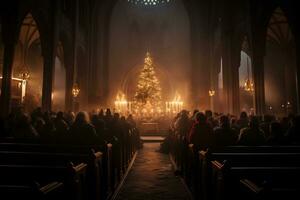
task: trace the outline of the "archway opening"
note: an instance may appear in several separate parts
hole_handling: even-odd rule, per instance
[[[291,112],[296,111],[296,97],[296,63],[295,42],[294,37],[288,23],[288,20],[281,8],[278,7],[273,13],[268,25],[267,34],[265,64],[265,93],[266,105],[270,113],[280,115],[285,115]]]
[[[240,92],[239,90],[240,98],[240,110],[245,112],[250,113],[253,111],[254,107],[254,85],[252,67],[252,62],[250,50],[249,45],[249,43],[246,36],[242,44],[240,59],[239,76],[239,84]]]
[[[24,19],[20,28],[19,38],[16,47],[13,64],[13,68],[11,90],[11,108],[22,106],[25,111],[29,112],[36,108],[37,106],[41,106],[42,93],[43,77],[43,61],[41,48],[40,35],[38,27],[36,22],[31,14],[29,12]]]
[[[181,0],[165,1],[152,1],[151,5],[143,1],[130,1],[118,1],[113,10],[110,23],[109,42],[109,95],[108,102],[113,103],[119,90],[126,88],[126,95],[129,100],[133,98],[135,89],[137,86],[138,73],[142,70],[146,53],[149,51],[155,64],[156,71],[162,87],[163,101],[167,101],[175,97],[176,90],[184,100],[188,100],[190,83],[190,24],[187,12]]]

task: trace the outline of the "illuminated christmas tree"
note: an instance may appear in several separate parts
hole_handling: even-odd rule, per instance
[[[137,89],[134,97],[136,109],[140,110],[140,111],[144,110],[144,112],[159,112],[160,109],[161,111],[161,103],[162,99],[161,94],[161,90],[160,83],[155,73],[153,61],[149,52],[146,55],[146,57],[144,62],[144,66],[139,76],[137,87]]]

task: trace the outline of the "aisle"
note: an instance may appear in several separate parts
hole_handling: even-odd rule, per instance
[[[187,191],[179,178],[175,176],[173,171],[171,162],[168,155],[157,152],[157,149],[159,149],[159,143],[145,143],[143,149],[139,151],[136,160],[116,199],[119,200],[158,200],[162,199],[171,200],[187,200],[191,199]]]

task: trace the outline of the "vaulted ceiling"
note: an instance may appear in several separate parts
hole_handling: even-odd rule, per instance
[[[288,46],[293,40],[293,35],[289,26],[288,21],[288,20],[285,15],[281,8],[277,8],[274,12],[270,20],[267,31],[267,40],[281,46]]]
[[[37,25],[34,19],[31,14],[28,14],[23,21],[23,23],[20,30],[19,41],[25,48],[29,48],[33,43],[38,42],[38,43],[40,42],[39,40],[40,36]]]

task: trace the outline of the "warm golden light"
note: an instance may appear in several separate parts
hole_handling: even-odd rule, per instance
[[[250,69],[248,57],[247,58],[247,76],[248,76],[244,84],[244,90],[248,92],[253,92],[254,90],[254,83],[251,81],[250,76]]]
[[[209,90],[209,96],[212,97],[215,95],[215,90]]]
[[[175,96],[173,100],[174,101],[166,102],[166,113],[169,114],[176,114],[180,112],[183,108],[183,101],[181,100],[181,96],[180,96],[177,91],[175,95]]]
[[[30,77],[30,75],[28,71],[24,71],[24,72],[20,74],[20,77],[24,80],[28,80]]]
[[[136,115],[146,117],[152,117],[157,116],[157,113],[160,113],[162,101],[160,81],[159,81],[155,71],[155,65],[152,58],[150,53],[148,51],[144,59],[144,64],[139,75],[138,80],[137,86],[134,98],[133,107],[134,105],[135,110],[137,110]]]
[[[114,103],[115,104],[115,108],[116,112],[123,113],[123,114],[127,112],[127,111],[131,112],[129,110],[131,106],[130,103],[131,105],[131,103],[127,101],[124,93],[119,91],[116,97],[116,99]]]
[[[80,90],[77,84],[75,83],[72,90],[72,94],[75,99],[79,94],[80,92]]]
[[[254,86],[253,82],[249,79],[247,79],[244,84],[244,90],[248,92],[253,92],[254,90]]]
[[[21,89],[21,101],[23,104],[26,95],[26,91],[27,83],[28,82],[27,79],[23,79],[12,77],[13,82],[14,81],[17,81],[18,83],[18,88]],[[0,77],[0,79],[3,79],[3,77]]]

